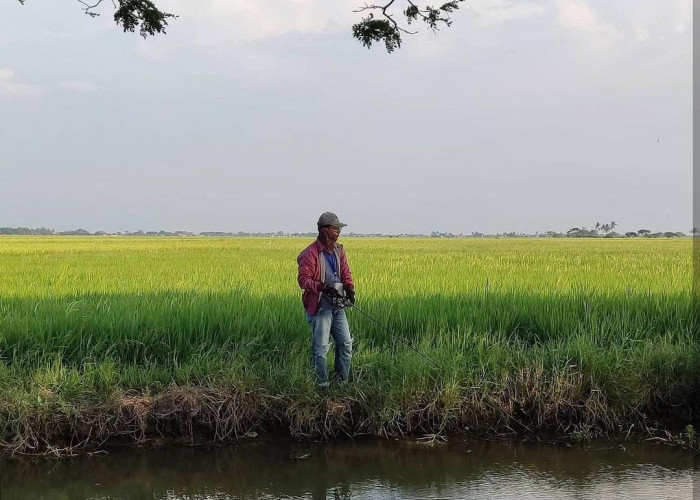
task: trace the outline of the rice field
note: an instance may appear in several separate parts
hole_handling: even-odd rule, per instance
[[[142,441],[155,433],[191,436],[197,430],[217,438],[237,437],[253,429],[281,428],[298,436],[437,434],[470,430],[513,432],[547,430],[580,436],[637,425],[691,423],[700,397],[700,343],[691,327],[692,243],[689,239],[466,239],[342,238],[356,282],[357,305],[435,363],[431,363],[355,310],[347,313],[356,344],[351,383],[319,395],[310,367],[309,334],[296,281],[296,256],[311,240],[294,238],[213,238],[35,237],[0,237],[0,429],[0,440],[7,449],[28,451],[96,442],[120,434]]]

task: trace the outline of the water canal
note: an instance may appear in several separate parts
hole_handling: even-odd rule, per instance
[[[413,440],[313,443],[284,440],[251,440],[223,447],[190,446],[170,446],[146,449],[120,448],[105,453],[59,460],[39,459],[5,459],[0,467],[2,471],[1,500],[30,499],[162,499],[166,500],[291,499],[551,499],[563,500],[650,499],[700,500],[700,473],[698,456],[680,449],[648,444],[597,442],[579,446],[515,442],[453,442],[428,447]]]

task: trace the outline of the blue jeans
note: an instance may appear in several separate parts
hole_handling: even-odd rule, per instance
[[[352,355],[352,340],[346,316],[345,309],[334,309],[320,308],[316,315],[305,314],[311,327],[312,335],[312,358],[318,384],[327,385],[329,381],[328,375],[327,356],[330,346],[330,337],[332,334],[335,344],[335,363],[334,370],[337,377],[344,382],[348,380]]]

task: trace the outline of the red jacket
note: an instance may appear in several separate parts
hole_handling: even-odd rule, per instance
[[[326,264],[325,259],[320,255],[324,247],[318,239],[301,252],[297,258],[298,266],[298,285],[303,289],[302,300],[304,307],[309,314],[315,315],[318,310],[321,296],[321,292],[324,287],[325,269]],[[336,243],[334,250],[338,262],[340,262],[340,279],[345,289],[354,289],[354,284],[345,251],[341,245]]]

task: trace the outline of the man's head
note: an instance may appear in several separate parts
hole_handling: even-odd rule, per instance
[[[323,244],[327,246],[336,242],[339,236],[342,227],[346,226],[346,224],[340,222],[336,214],[329,212],[325,212],[320,217],[317,223],[319,234],[319,238]]]

